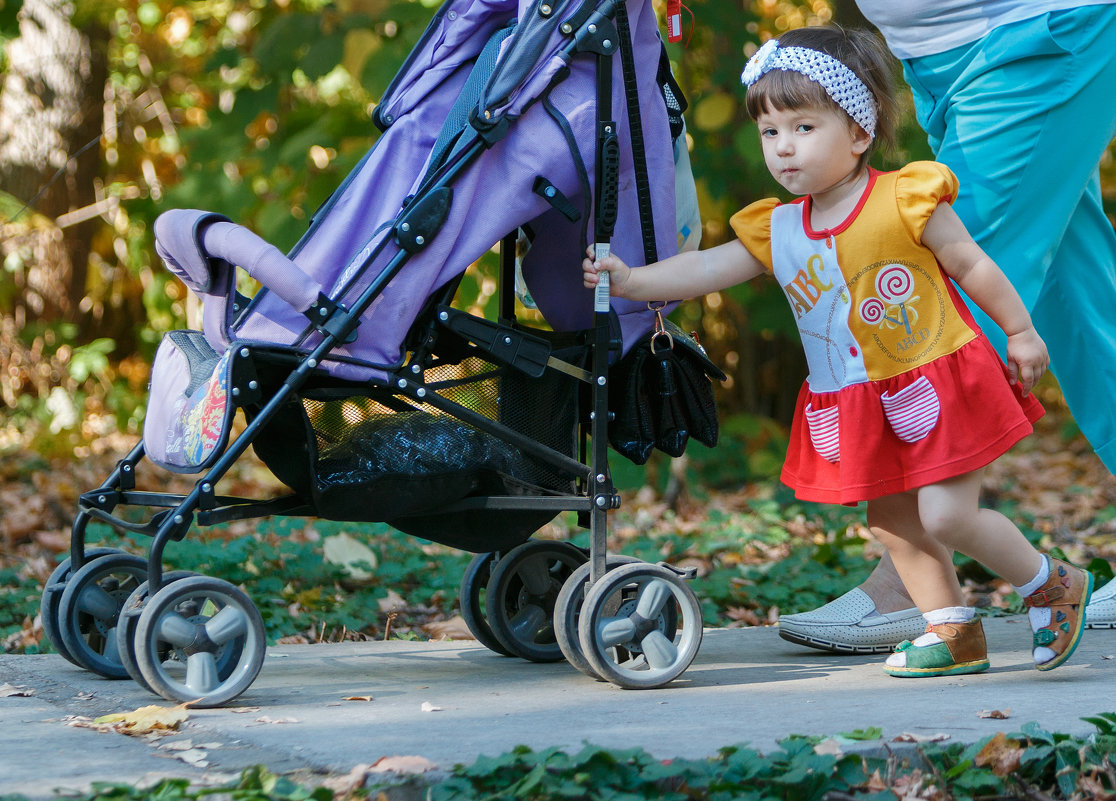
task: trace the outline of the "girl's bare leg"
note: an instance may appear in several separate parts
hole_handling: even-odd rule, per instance
[[[918,489],[918,517],[925,532],[947,549],[954,549],[974,559],[1002,578],[1017,586],[1022,586],[1033,580],[1043,564],[1042,556],[1027,540],[1015,524],[999,512],[978,507],[983,469]]]
[[[952,562],[952,551],[924,529],[919,516],[919,496],[909,491],[868,501],[867,519],[871,532],[887,549],[899,576],[916,605],[922,612],[963,605],[963,596]]]
[[[885,662],[884,670],[891,675],[902,677],[928,677],[982,672],[989,667],[982,626],[973,609],[965,607],[962,592],[952,562],[952,550],[923,525],[919,512],[920,504],[918,492],[907,492],[871,501],[868,505],[868,521],[873,534],[886,546],[899,574],[929,625],[925,633],[899,646]]]

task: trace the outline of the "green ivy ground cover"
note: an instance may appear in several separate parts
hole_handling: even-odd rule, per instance
[[[1001,799],[1091,799],[1107,801],[1116,796],[1116,712],[1086,719],[1096,727],[1096,733],[1083,739],[1046,731],[1031,723],[1011,734],[999,733],[971,745],[924,745],[903,750],[876,749],[870,753],[845,752],[851,737],[832,739],[798,736],[782,741],[779,748],[767,755],[746,747],[727,747],[708,759],[657,760],[642,750],[609,750],[588,746],[575,755],[557,750],[536,751],[523,747],[497,757],[483,757],[469,765],[458,765],[436,779],[344,789],[299,784],[259,766],[243,772],[234,782],[219,786],[197,786],[184,779],[165,779],[146,787],[109,783],[96,784],[88,794],[66,796],[73,801],[201,801],[208,799],[235,801],[339,801],[345,799],[427,798],[431,801],[493,801],[500,799],[540,801],[760,801],[779,798],[788,801],[947,801],[997,801]],[[25,801],[22,796],[6,795],[0,801]],[[856,732],[853,737],[871,736],[873,732]]]

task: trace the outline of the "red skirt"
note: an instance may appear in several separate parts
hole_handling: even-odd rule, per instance
[[[981,334],[956,351],[893,378],[851,385],[833,393],[813,393],[805,383],[799,393],[782,479],[801,500],[853,504],[943,481],[988,465],[1033,430],[1032,424],[1045,413],[1035,396],[1022,397],[1019,385],[1009,385],[1007,368],[986,338]]]

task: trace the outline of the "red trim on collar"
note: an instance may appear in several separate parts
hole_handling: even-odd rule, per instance
[[[817,231],[811,228],[809,220],[812,202],[810,195],[800,199],[803,204],[803,210],[802,221],[805,234],[809,239],[822,240],[840,234],[848,228],[856,219],[866,202],[878,177],[881,173],[874,168],[868,167],[869,180],[855,207],[845,220],[834,228]]]

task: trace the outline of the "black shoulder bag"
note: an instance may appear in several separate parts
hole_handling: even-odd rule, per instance
[[[637,464],[644,464],[655,447],[675,458],[682,455],[691,437],[709,447],[715,446],[718,436],[718,423],[712,379],[725,380],[726,376],[709,358],[697,339],[663,318],[660,309],[656,309],[656,327],[647,338],[640,341],[610,369],[609,407],[613,417],[609,424],[609,443],[615,450]]]

